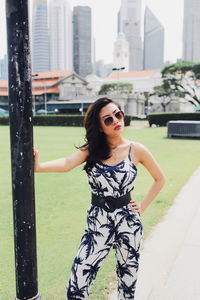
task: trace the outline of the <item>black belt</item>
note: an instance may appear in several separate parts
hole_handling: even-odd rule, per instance
[[[130,192],[120,197],[116,198],[115,198],[111,196],[102,197],[95,194],[92,194],[92,200],[91,204],[99,207],[104,209],[105,211],[110,212],[114,212],[115,209],[120,208],[126,205],[131,201],[131,197]]]

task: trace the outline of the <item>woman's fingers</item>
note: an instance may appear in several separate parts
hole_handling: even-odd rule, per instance
[[[33,148],[33,154],[34,156],[38,156],[38,150],[35,148]]]
[[[141,212],[141,204],[136,202],[135,200],[131,200],[129,204],[129,206],[133,211],[137,212]]]

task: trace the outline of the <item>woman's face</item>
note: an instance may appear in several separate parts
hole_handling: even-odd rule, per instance
[[[115,103],[110,103],[108,104],[102,108],[99,114],[101,129],[106,135],[118,135],[123,130],[124,126],[124,121],[123,114]]]

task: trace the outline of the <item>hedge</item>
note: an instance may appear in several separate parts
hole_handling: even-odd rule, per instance
[[[84,116],[80,115],[45,115],[41,116],[34,116],[33,118],[34,122],[34,125],[39,126],[79,126],[77,127],[83,126],[83,122]],[[0,119],[0,125],[9,125],[9,117],[5,117],[1,116]],[[131,121],[131,117],[130,115],[126,115],[125,118],[125,126],[129,126]]]
[[[0,116],[0,125],[9,125],[9,117],[5,116]]]
[[[34,125],[41,126],[79,126],[77,127],[83,126],[83,122],[84,116],[80,115],[43,115],[39,116],[34,116]]]
[[[166,126],[168,121],[175,120],[196,120],[200,121],[200,112],[184,113],[179,113],[175,112],[177,113],[153,113],[148,115],[147,118],[150,126],[154,124],[158,126]]]

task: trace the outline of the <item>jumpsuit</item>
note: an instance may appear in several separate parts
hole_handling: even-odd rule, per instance
[[[72,300],[76,299],[81,300],[89,299],[90,288],[103,261],[109,252],[111,248],[115,248],[115,254],[117,262],[116,269],[118,280],[118,300],[134,299],[137,278],[138,262],[140,254],[141,240],[143,233],[143,229],[139,213],[135,212],[127,205],[117,209],[112,212],[108,212],[101,208],[91,204],[87,212],[87,226],[79,247],[77,255],[72,266],[71,274],[67,289],[67,299]],[[134,187],[134,183],[137,173],[137,168],[133,163],[130,156],[131,148],[130,144],[129,152],[126,158],[122,161],[114,166],[110,166],[100,162],[96,163],[88,175],[89,184],[93,193],[102,196],[106,196],[119,197],[131,191]]]

